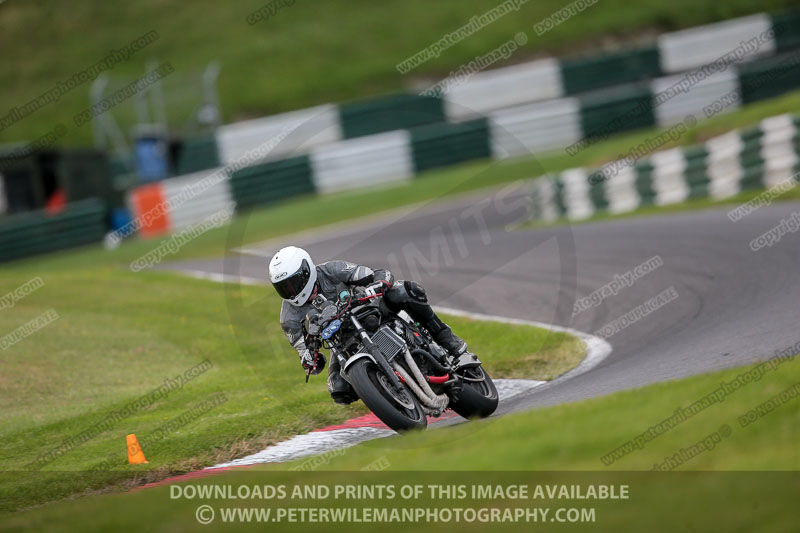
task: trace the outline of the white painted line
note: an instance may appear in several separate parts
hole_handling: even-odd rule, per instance
[[[286,462],[310,456],[347,448],[368,440],[389,437],[396,435],[395,430],[366,427],[338,429],[327,431],[317,431],[306,434],[294,436],[288,440],[268,447],[257,453],[232,461],[215,465],[206,469],[214,469],[232,466],[242,466],[256,464]],[[533,380],[511,379],[498,379],[494,381],[501,401],[507,400],[521,393],[542,385],[548,382]]]
[[[212,469],[231,466],[240,466],[264,463],[272,463],[285,462],[352,446],[364,441],[391,436],[397,434],[392,430],[367,427],[359,427],[296,435],[290,439],[268,447],[260,452],[232,461],[207,468]]]
[[[579,338],[585,343],[587,352],[586,357],[577,367],[556,378],[560,381],[585,373],[600,364],[612,351],[612,346],[605,339],[574,329],[535,321],[470,312],[452,308],[433,306],[437,312],[478,320],[500,322],[515,325],[527,325],[541,328],[556,332],[564,332]]]
[[[264,285],[266,284],[265,280],[249,277],[232,275],[228,274],[211,272],[189,269],[177,269],[173,272],[178,272],[193,278],[223,283],[237,283],[245,285]]]
[[[501,401],[509,399],[519,394],[548,383],[547,381],[519,379],[492,379],[498,392],[498,396]]]

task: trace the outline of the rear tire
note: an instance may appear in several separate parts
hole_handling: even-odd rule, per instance
[[[458,401],[450,403],[450,408],[461,416],[468,419],[477,417],[482,418],[488,417],[495,412],[499,402],[499,398],[496,387],[488,373],[481,367],[468,368],[464,370],[463,375],[468,378],[477,379],[482,375],[484,379],[481,381],[464,381],[463,387],[458,396]]]
[[[404,395],[398,398],[392,388],[388,379],[375,363],[366,358],[355,362],[347,371],[347,375],[351,384],[365,405],[384,423],[392,429],[399,432],[415,429],[423,429],[427,427],[427,418],[416,396],[405,387],[403,387]]]

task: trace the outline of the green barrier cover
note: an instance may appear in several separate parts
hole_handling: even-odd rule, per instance
[[[582,58],[569,59],[561,62],[562,77],[566,95],[570,95],[626,83],[649,79],[662,75],[660,67],[660,55],[657,46],[653,46],[632,50],[625,50]]]
[[[606,183],[608,179],[602,171],[597,171],[589,174],[587,178],[590,186],[589,192],[589,196],[596,210],[606,210],[609,205],[609,200],[606,193]],[[610,179],[614,179],[613,175]]]
[[[293,196],[313,192],[314,188],[310,163],[308,156],[304,155],[287,159],[269,162],[245,168],[234,172],[230,182],[233,196],[239,208],[245,208],[253,206],[271,203]]]
[[[418,126],[446,121],[442,99],[434,97],[411,94],[397,94],[341,105],[339,109],[342,128],[345,139],[383,132],[411,128]]]
[[[795,8],[772,15],[772,23],[775,34],[776,47],[778,51],[782,51],[793,48],[800,47],[800,10]]]
[[[638,84],[629,84],[610,89],[598,91],[581,97],[581,122],[585,138],[604,138],[620,132],[654,126],[656,123],[653,111],[653,96],[649,86]]]
[[[412,145],[415,169],[417,173],[432,168],[446,166],[473,159],[489,158],[491,154],[489,139],[488,119],[481,118],[455,124],[445,123],[411,129]]]
[[[216,140],[214,136],[208,137],[184,139],[178,158],[175,172],[179,175],[187,174],[220,166],[220,162],[218,152]]]
[[[105,205],[98,199],[92,198],[69,204],[64,211],[51,216],[43,211],[25,213],[0,219],[0,262],[12,260],[31,255],[49,252],[101,241],[107,230]]]
[[[645,205],[652,204],[656,196],[656,192],[653,183],[653,179],[654,167],[650,161],[643,161],[635,163],[634,168],[636,176],[635,183],[636,190],[640,197],[640,204]]]
[[[739,79],[743,104],[766,99],[787,93],[800,87],[800,51],[793,52],[742,64],[739,68]]]

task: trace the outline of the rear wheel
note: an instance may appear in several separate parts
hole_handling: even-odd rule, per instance
[[[450,408],[464,418],[478,417],[482,418],[490,416],[497,408],[499,401],[497,390],[490,376],[482,367],[478,366],[465,369],[458,373],[464,378],[463,389],[459,392],[457,401],[450,404]]]
[[[427,425],[427,419],[421,405],[413,393],[404,386],[399,392],[394,390],[390,380],[376,364],[370,360],[365,358],[355,362],[347,371],[349,381],[364,403],[382,422],[395,431],[404,431],[414,429],[424,429]]]

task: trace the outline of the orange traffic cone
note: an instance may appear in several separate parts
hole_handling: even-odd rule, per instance
[[[130,434],[126,436],[128,454],[128,458],[129,464],[136,464],[149,463],[146,459],[135,435],[136,434]]]

